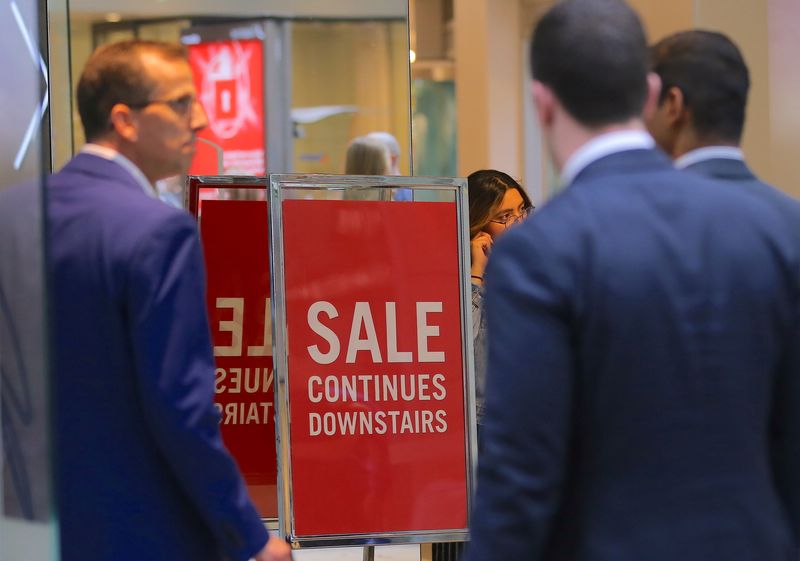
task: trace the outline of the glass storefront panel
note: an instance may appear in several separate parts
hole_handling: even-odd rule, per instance
[[[171,1],[162,3],[121,0],[100,3],[95,0],[69,0],[69,11],[72,76],[69,90],[73,92],[81,70],[93,48],[104,43],[131,38],[181,41],[189,47],[199,89],[212,88],[203,102],[212,122],[199,146],[193,174],[261,175],[272,172],[343,173],[347,145],[353,138],[377,131],[389,132],[399,141],[399,173],[411,172],[411,130],[408,37],[408,4],[406,0],[344,0],[322,3],[311,0],[268,0],[257,3],[240,0],[228,3]],[[234,98],[218,95],[223,82],[243,78],[242,66],[233,61],[233,72],[223,78],[202,73],[203,63],[217,74],[223,66],[208,58],[222,49],[240,53],[250,65],[258,58],[262,67],[248,69],[246,78],[260,82],[245,99],[238,99],[243,89],[237,86]],[[215,119],[227,112],[208,104],[227,99],[234,101],[226,107],[254,115],[260,125],[255,133],[238,130],[232,135],[229,121],[216,126]],[[85,140],[72,101],[73,150],[78,150]],[[220,141],[220,131],[227,131],[234,142]],[[259,42],[257,56],[252,54],[254,42]],[[169,189],[184,182],[176,180]]]
[[[410,173],[409,149],[410,145],[409,114],[410,100],[407,25],[404,20],[346,22],[326,21],[296,22],[292,25],[292,102],[295,145],[292,170],[299,173],[344,173],[347,143],[353,138],[377,131],[386,131],[395,136],[400,147],[399,171],[403,174]]]
[[[0,92],[0,127],[3,131],[0,152],[3,172],[0,176],[0,407],[2,450],[0,465],[0,561],[57,559],[51,475],[52,460],[49,436],[49,414],[45,312],[45,270],[43,238],[43,154],[42,123],[48,109],[46,56],[38,38],[40,15],[34,0],[3,0],[0,6],[0,64],[5,82]]]

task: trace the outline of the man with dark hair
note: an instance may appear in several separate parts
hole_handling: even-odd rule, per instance
[[[651,47],[652,70],[661,78],[662,86],[657,109],[648,117],[648,127],[659,145],[672,157],[676,158],[698,147],[718,145],[732,147],[739,146],[744,125],[746,105],[750,83],[748,70],[739,50],[727,37],[720,33],[700,30],[694,30],[672,34]]]
[[[673,34],[663,39],[651,48],[652,71],[660,76],[663,83],[657,109],[648,117],[647,126],[657,143],[675,162],[676,167],[698,174],[726,181],[747,190],[754,196],[762,197],[781,207],[794,228],[800,228],[800,205],[793,199],[759,180],[745,163],[740,144],[745,121],[747,100],[750,83],[748,69],[738,48],[730,39],[721,33],[702,30],[692,30]]]
[[[48,182],[48,241],[50,275],[59,527],[62,560],[111,559],[122,561],[249,559],[288,561],[291,554],[287,543],[267,533],[234,462],[221,441],[214,403],[214,367],[204,295],[205,274],[196,226],[190,216],[157,200],[153,185],[158,179],[186,172],[194,152],[196,133],[208,124],[197,99],[190,67],[181,47],[146,41],[128,41],[100,47],[89,59],[77,88],[78,104],[89,144]]]
[[[493,250],[486,275],[489,352],[482,449],[467,560],[542,561],[797,561],[800,503],[800,245],[775,207],[721,183],[675,170],[644,129],[641,112],[653,109],[659,92],[659,77],[648,73],[648,50],[636,13],[620,0],[565,0],[547,11],[534,30],[531,53],[534,99],[542,133],[566,188],[530,219],[506,233]]]

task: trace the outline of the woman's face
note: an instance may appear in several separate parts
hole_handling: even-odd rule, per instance
[[[491,216],[490,220],[483,229],[494,239],[495,239],[506,231],[510,227],[527,216],[524,200],[516,188],[511,188],[506,191],[501,202]]]

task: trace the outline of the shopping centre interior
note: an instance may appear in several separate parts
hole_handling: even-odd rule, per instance
[[[223,87],[245,88],[248,93],[236,103],[248,105],[248,118],[232,118],[200,147],[192,174],[262,176],[274,173],[343,174],[346,150],[351,139],[377,130],[394,134],[400,146],[399,170],[403,176],[464,177],[476,169],[498,168],[521,180],[537,208],[558,191],[558,181],[542,141],[532,105],[527,64],[527,44],[533,23],[554,0],[151,0],[0,0],[0,66],[3,70],[0,158],[4,159],[0,191],[27,181],[38,188],[40,177],[62,167],[84,143],[73,93],[80,71],[92,50],[105,43],[132,38],[183,42],[192,54],[200,99],[224,104]],[[800,3],[796,0],[753,0],[734,4],[728,0],[629,0],[639,12],[652,42],[677,30],[700,28],[723,31],[739,45],[749,66],[752,84],[743,143],[743,151],[756,174],[792,196],[800,196],[800,66]],[[26,272],[23,281],[6,279],[11,304],[1,312],[25,314],[25,341],[17,345],[32,374],[31,408],[47,415],[46,279],[44,275],[41,215],[29,222],[31,244],[18,272]],[[0,519],[0,561],[58,559],[52,510],[29,520],[6,508]],[[20,444],[42,465],[30,472],[37,488],[31,500],[51,504],[47,419],[27,427]],[[363,555],[360,547],[333,551],[301,551],[298,560],[350,561]],[[390,561],[414,560],[421,554],[419,545],[403,545],[378,551],[375,558]],[[211,60],[220,53],[203,47],[210,44],[226,46],[228,68]],[[246,137],[249,143],[225,145],[218,139]],[[11,391],[4,378],[2,390],[4,407]],[[14,465],[3,463],[6,480]],[[255,132],[238,132],[255,123]],[[172,184],[183,190],[183,177]]]

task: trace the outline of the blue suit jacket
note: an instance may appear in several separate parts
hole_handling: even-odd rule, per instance
[[[746,191],[751,196],[757,198],[774,207],[778,213],[783,215],[787,221],[788,227],[796,232],[800,232],[800,202],[770,185],[757,178],[744,161],[735,159],[721,158],[714,158],[701,161],[685,168],[686,171],[703,176],[724,181],[730,185]]]
[[[92,155],[80,154],[50,179],[48,189],[49,248],[56,422],[58,497],[63,560],[213,560],[226,555],[235,560],[247,559],[265,543],[268,535],[250,500],[236,466],[219,437],[218,414],[214,406],[214,368],[205,302],[205,272],[195,223],[187,214],[146,195],[139,184],[119,165]]]
[[[500,238],[488,265],[486,302],[490,348],[483,444],[468,560],[590,561],[797,561],[800,512],[800,286],[800,245],[775,208],[725,184],[674,170],[664,155],[654,150],[634,150],[606,156],[582,170],[573,184],[529,220]]]

